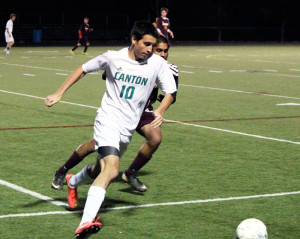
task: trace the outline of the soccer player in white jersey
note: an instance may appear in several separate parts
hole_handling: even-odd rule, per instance
[[[136,128],[142,113],[155,84],[164,92],[165,96],[157,110],[155,120],[151,123],[153,127],[159,127],[163,121],[163,114],[172,103],[174,99],[172,95],[177,89],[171,72],[165,60],[158,56],[152,53],[152,46],[155,44],[158,37],[158,32],[150,22],[136,22],[131,33],[131,46],[118,51],[109,51],[80,66],[72,73],[61,87],[53,94],[48,96],[45,101],[45,104],[50,107],[59,102],[64,93],[85,74],[95,71],[101,70],[105,70],[107,74],[106,83],[107,90],[104,95],[94,123],[94,130],[95,148],[98,152],[98,155],[93,172],[98,175],[89,190],[81,222],[75,233],[77,238],[85,238],[87,235],[98,232],[103,225],[95,218],[105,197],[106,191],[112,180],[118,176],[119,170],[119,159],[125,151],[131,139],[133,133]],[[91,179],[84,169],[79,174],[67,179],[68,186],[75,187]]]
[[[134,160],[128,168],[122,175],[122,179],[129,184],[137,191],[144,192],[148,189],[140,180],[137,176],[138,171],[148,163],[161,143],[162,135],[160,127],[155,128],[151,126],[151,122],[155,119],[153,105],[158,98],[159,102],[163,98],[162,94],[158,96],[158,87],[155,86],[147,102],[147,104],[142,115],[139,123],[136,129],[137,132],[147,140],[140,149]],[[63,183],[66,176],[67,172],[78,164],[87,156],[95,151],[95,140],[92,139],[82,144],[73,152],[65,163],[56,170],[52,183],[52,188],[56,190],[61,190],[63,187]],[[166,61],[168,57],[169,46],[168,41],[165,37],[160,35],[156,43],[153,47],[153,53],[163,57]],[[68,200],[70,208],[76,208],[77,202],[77,194],[74,189],[69,192]],[[172,72],[174,80],[178,88],[178,67],[168,62],[167,62]],[[87,173],[91,175],[91,170],[93,165],[87,166]],[[173,95],[174,99],[173,104],[176,99],[176,91]],[[103,74],[105,79],[105,74]]]
[[[12,13],[11,15],[10,13],[10,20],[8,20],[6,25],[5,32],[5,37],[7,45],[5,49],[4,48],[4,53],[5,51],[6,55],[8,55],[10,54],[10,50],[14,43],[14,39],[12,34],[13,30],[13,22],[16,18],[16,14]]]

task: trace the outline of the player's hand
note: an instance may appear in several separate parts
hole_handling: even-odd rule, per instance
[[[173,40],[174,36],[173,32],[170,32],[171,37]]]
[[[50,107],[59,102],[61,98],[62,97],[58,94],[54,93],[55,94],[52,94],[48,96],[47,97],[44,102],[46,106]]]
[[[151,123],[151,126],[155,128],[159,127],[163,123],[163,119],[164,120],[162,116],[159,112],[156,111],[154,112],[155,118]]]

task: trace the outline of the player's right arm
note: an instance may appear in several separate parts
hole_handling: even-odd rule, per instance
[[[108,61],[108,53],[104,53],[104,54],[97,57],[78,67],[77,68],[67,79],[63,84],[55,93],[48,96],[45,100],[45,104],[49,107],[50,107],[59,102],[62,97],[67,90],[75,83],[87,73],[94,72],[94,71],[103,70],[106,68]]]
[[[62,97],[67,90],[75,83],[81,78],[85,75],[84,70],[83,72],[82,66],[79,66],[67,79],[59,89],[54,93],[48,96],[47,97],[45,100],[45,104],[49,107],[50,107],[59,102]]]

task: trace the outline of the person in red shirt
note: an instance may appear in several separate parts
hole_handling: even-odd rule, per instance
[[[80,27],[78,31],[79,37],[77,44],[74,46],[72,50],[70,50],[70,53],[74,55],[75,54],[74,52],[79,46],[83,45],[85,46],[83,54],[86,55],[87,55],[87,50],[90,43],[87,36],[88,36],[88,33],[93,31],[92,27],[91,29],[90,27],[88,23],[89,23],[89,19],[90,18],[86,17],[84,18],[84,22]]]
[[[161,17],[157,18],[156,23],[158,32],[165,37],[169,42],[169,33],[172,39],[174,38],[174,34],[173,33],[170,29],[170,21],[168,17],[167,19],[168,9],[164,7],[162,8],[161,9]]]

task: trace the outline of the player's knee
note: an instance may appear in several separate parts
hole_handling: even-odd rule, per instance
[[[151,138],[150,138],[148,142],[149,142],[149,144],[153,147],[158,147],[160,144],[162,140],[162,137],[160,133],[155,133],[157,134],[153,134]]]
[[[90,43],[86,43],[87,46],[90,46]]]
[[[82,45],[79,43],[76,45],[79,47]]]
[[[119,173],[119,161],[115,159],[104,159],[106,160],[101,160],[101,166],[102,172],[103,172],[107,174],[110,180],[111,180],[115,179],[118,175]]]

